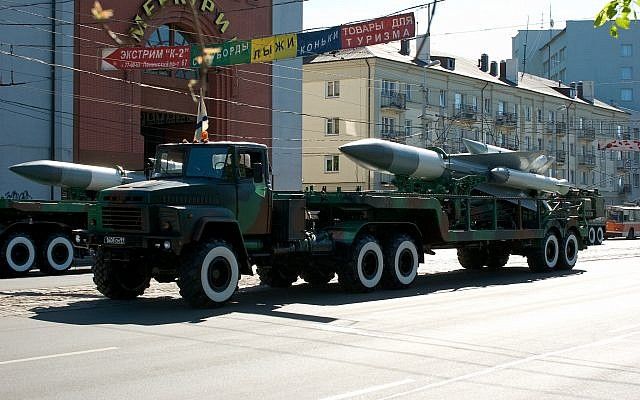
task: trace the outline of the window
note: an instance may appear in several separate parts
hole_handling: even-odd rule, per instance
[[[410,136],[413,134],[412,129],[413,131],[413,127],[412,120],[405,120],[405,136],[409,137]]]
[[[340,81],[331,81],[327,82],[327,97],[339,97],[340,95]]]
[[[570,171],[570,183],[575,183],[575,171]]]
[[[382,131],[381,133],[385,135],[391,135],[395,134],[395,119],[393,118],[386,117],[382,117]]]
[[[564,47],[560,49],[558,55],[558,61],[560,62],[564,62],[565,60],[565,55],[566,47]]]
[[[390,81],[386,80],[382,80],[382,93],[384,94],[388,94],[397,93],[398,91],[398,86],[397,82]]]
[[[542,123],[543,121],[543,114],[542,109],[538,109],[537,112],[537,121],[538,123]]]
[[[405,83],[405,94],[406,100],[411,100],[412,96],[412,91],[411,84],[407,83]]]
[[[462,98],[462,94],[458,93],[454,93],[454,106],[455,110],[461,110],[463,105]]]
[[[323,172],[328,173],[339,172],[339,155],[327,155],[329,156],[325,156],[325,171]]]
[[[633,101],[633,90],[630,88],[622,88],[620,92],[620,100],[623,101]]]
[[[570,154],[571,156],[575,156],[575,147],[573,143],[571,143],[570,146]]]
[[[620,70],[620,79],[623,80],[631,80],[632,78],[633,73],[632,67],[627,67],[621,67]]]
[[[542,138],[538,138],[537,140],[538,144],[538,149],[539,151],[543,150],[543,147],[544,143]]]
[[[640,187],[640,174],[635,174],[633,175],[634,187]]]
[[[530,106],[526,106],[525,113],[525,117],[527,122],[530,122],[531,120],[531,108]]]
[[[425,88],[427,89],[424,89],[425,103],[425,105],[429,105],[430,103],[429,99],[430,97],[430,92],[429,88]]]
[[[581,184],[586,185],[587,183],[587,173],[583,171],[582,174],[581,180]]]
[[[513,104],[512,112],[513,114],[514,119],[517,121],[518,117],[518,106],[517,104]]]
[[[147,46],[151,47],[162,46],[182,46],[189,45],[190,42],[183,32],[173,25],[161,25],[152,33],[147,42]],[[163,69],[157,70],[147,70],[143,72],[146,74],[157,75],[182,79],[197,79],[198,75],[198,70],[194,69],[175,69],[173,70]]]
[[[531,137],[527,136],[525,136],[525,148],[527,151],[531,151]]]
[[[340,122],[339,118],[329,118],[327,119],[326,130],[326,135],[338,135],[339,133],[339,128]]]
[[[592,172],[591,180],[591,184],[594,185],[596,185],[596,173],[594,172]]]
[[[620,56],[623,57],[632,57],[633,55],[633,49],[631,44],[621,44],[620,51]]]
[[[501,116],[502,115],[504,114],[506,105],[504,101],[498,101],[498,106],[497,115]]]
[[[489,98],[485,99],[484,100],[484,113],[489,114],[491,113],[491,99],[487,99]]]
[[[473,96],[472,99],[472,103],[473,111],[476,112],[477,112],[478,108],[477,96]]]
[[[555,120],[555,112],[553,111],[548,111],[548,122],[554,122]]]
[[[446,91],[444,90],[440,90],[439,97],[439,103],[440,107],[446,107]]]

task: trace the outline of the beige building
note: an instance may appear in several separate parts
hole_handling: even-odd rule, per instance
[[[598,143],[618,139],[638,139],[638,131],[629,129],[629,114],[593,98],[593,83],[587,81],[573,87],[517,71],[517,62],[490,63],[487,58],[477,62],[446,56],[432,56],[429,64],[399,52],[393,45],[380,45],[341,51],[305,60],[303,91],[303,187],[318,190],[325,185],[328,189],[379,189],[387,187],[393,177],[384,174],[371,172],[343,157],[337,149],[340,145],[354,140],[373,137],[386,139],[423,147],[438,146],[451,153],[464,152],[463,137],[515,150],[540,151],[556,158],[549,175],[566,179],[580,187],[599,189],[613,204],[632,197],[640,185],[639,153],[598,150]]]

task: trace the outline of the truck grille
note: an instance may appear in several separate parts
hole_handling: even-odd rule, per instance
[[[138,231],[143,231],[143,222],[142,209],[138,208],[112,207],[104,207],[102,210],[102,223],[104,228],[117,230]]]

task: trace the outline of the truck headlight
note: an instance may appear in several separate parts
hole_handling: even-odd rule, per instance
[[[161,230],[166,231],[170,231],[172,228],[171,223],[167,221],[163,221],[160,226]]]

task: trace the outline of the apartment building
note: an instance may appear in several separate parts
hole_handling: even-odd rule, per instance
[[[634,199],[640,194],[640,179],[638,153],[599,150],[598,143],[639,136],[629,128],[629,114],[595,98],[589,81],[574,87],[518,71],[517,61],[492,62],[485,56],[476,62],[449,55],[431,55],[429,62],[417,59],[406,51],[402,54],[392,45],[380,45],[317,56],[305,60],[303,93],[303,187],[354,189],[382,189],[390,186],[393,177],[383,173],[372,172],[356,165],[339,153],[338,146],[362,138],[381,138],[422,147],[437,146],[451,153],[465,151],[462,138],[477,140],[515,150],[540,151],[557,159],[548,174],[567,179],[578,186],[599,189],[611,203]]]

